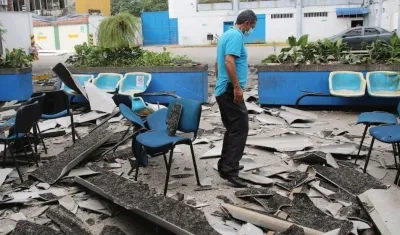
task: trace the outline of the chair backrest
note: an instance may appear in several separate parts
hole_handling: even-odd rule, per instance
[[[398,117],[400,117],[400,100],[397,106]]]
[[[80,90],[75,83],[73,79],[72,75],[68,69],[61,63],[58,63],[52,70],[66,86],[74,91],[79,94],[81,94],[81,92]]]
[[[119,83],[123,78],[123,76],[122,74],[114,73],[99,73],[97,77],[94,79],[93,84],[99,88],[102,89],[111,90],[112,88],[114,92],[118,87]]]
[[[94,76],[89,74],[72,74],[73,78],[83,87],[85,82],[87,81],[91,82],[94,78]],[[67,86],[63,81],[60,89],[63,90],[67,91],[72,90],[71,88]]]
[[[30,131],[34,125],[36,123],[39,121],[41,114],[40,106],[38,102],[36,101],[35,103],[23,105],[17,110],[15,122],[14,127],[14,132],[17,133],[26,133],[30,132]]]
[[[130,108],[123,104],[120,104],[119,107],[120,111],[124,118],[125,118],[131,122],[135,127],[144,128],[145,128],[145,124],[144,123],[139,116],[134,113]]]
[[[178,130],[186,133],[190,133],[192,132],[196,134],[198,130],[200,121],[202,108],[201,109],[201,104],[199,101],[190,99],[183,98],[179,98],[174,100],[169,104],[168,109],[168,113],[172,110],[173,104],[176,103],[182,104],[182,108],[181,115],[179,123]]]
[[[152,113],[146,117],[146,123],[150,130],[165,130],[167,129],[166,118],[167,120],[168,109],[166,108],[162,108],[164,109],[160,109]]]
[[[43,92],[45,95],[43,100],[42,109],[42,114],[50,115],[59,113],[65,110],[69,110],[70,108],[68,97],[63,90],[59,90],[55,91]],[[36,97],[38,93],[34,93],[31,97]]]
[[[132,90],[138,92],[143,92],[147,89],[150,84],[152,77],[152,75],[148,73],[138,72],[133,72],[131,73],[126,73],[121,81],[119,86],[119,90],[123,93]]]
[[[36,102],[38,102],[40,110],[42,113],[45,96],[45,93],[35,93],[33,94],[32,94],[31,98],[26,101],[26,104],[32,104]]]

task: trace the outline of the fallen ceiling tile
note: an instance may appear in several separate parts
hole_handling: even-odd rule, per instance
[[[16,224],[16,228],[12,231],[11,235],[63,235],[63,233],[52,229],[52,228],[27,221],[23,221],[21,220]],[[1,231],[0,232],[0,234],[4,234]]]
[[[336,217],[343,206],[342,204],[338,203],[329,203],[325,208],[325,210],[329,212],[332,216],[336,218]]]
[[[333,230],[339,228],[343,231],[343,234],[348,234],[353,230],[353,225],[351,222],[343,220],[339,220],[332,217],[319,210],[308,197],[305,193],[299,193],[294,195],[295,196],[291,207],[285,207],[281,209],[288,214],[290,218],[297,222],[298,224],[324,232],[328,232]]]
[[[107,122],[91,133],[76,141],[76,143],[59,154],[57,157],[53,158],[47,163],[41,166],[36,170],[29,174],[39,180],[50,184],[54,184],[58,180],[65,175],[74,167],[78,164],[109,139],[113,130],[108,129],[109,125]]]
[[[46,120],[38,123],[40,131],[43,132],[47,130],[54,129],[57,125],[57,121],[54,119],[49,119],[51,120]]]
[[[76,214],[78,210],[78,206],[75,202],[73,198],[69,195],[65,196],[58,200],[59,204],[74,214]]]
[[[337,186],[341,188],[350,194],[357,195],[361,194],[370,189],[387,189],[389,186],[384,185],[373,177],[366,174],[361,173],[354,169],[345,167],[340,168],[336,168],[326,167],[319,165],[314,165],[313,167],[317,172],[317,174]]]
[[[304,229],[295,225],[292,225],[290,228],[285,231],[279,234],[280,235],[305,235]]]
[[[373,222],[381,234],[396,235],[400,230],[400,225],[399,221],[400,215],[400,190],[397,186],[393,186],[387,190],[371,189],[358,196],[362,203],[365,210],[367,211]]]
[[[263,167],[259,169],[257,174],[261,176],[269,177],[282,173],[289,172],[293,171],[293,170],[286,166],[280,163],[278,164],[272,165]]]
[[[90,111],[90,112],[80,115],[79,118],[78,117],[76,121],[74,118],[74,122],[79,123],[83,123],[92,121],[98,119],[107,115],[109,114],[107,113],[106,113],[95,111]]]
[[[205,235],[216,235],[218,234],[209,224],[203,212],[184,203],[164,196],[155,194],[153,190],[150,189],[148,185],[144,185],[116,175],[99,167],[93,165],[88,167],[93,170],[102,173],[97,175],[84,177],[76,177],[75,181],[79,184],[99,194],[109,200],[139,215],[144,217],[153,222],[178,235],[188,235],[192,234]]]
[[[265,185],[269,185],[274,183],[274,181],[270,179],[269,178],[254,174],[241,171],[240,171],[238,176],[242,179],[253,183],[256,184]]]
[[[337,144],[321,146],[317,147],[316,151],[321,151],[325,153],[335,154],[344,155],[349,155],[356,151],[357,147],[357,145],[355,144],[350,144],[346,143],[348,144]]]
[[[17,222],[21,220],[27,220],[26,216],[21,212],[17,212],[19,213],[15,213],[11,214],[10,219]]]
[[[116,107],[117,107],[113,99],[113,95],[106,92],[100,89],[93,84],[89,82],[86,81],[84,85],[86,91],[90,106],[91,110],[96,111],[98,111],[106,113],[111,114]]]
[[[13,170],[12,168],[3,168],[5,169],[0,169],[0,186],[2,185],[7,177]]]
[[[337,168],[338,166],[335,160],[331,155],[332,154],[321,152],[323,151],[316,151],[312,152],[306,152],[302,154],[293,156],[292,159],[293,160],[303,162],[311,165],[318,164],[320,165],[325,164],[331,165],[333,167]],[[328,162],[329,159],[329,164]]]
[[[125,233],[119,228],[115,226],[113,226],[105,225],[102,230],[100,234],[98,235],[126,235],[126,233]]]
[[[211,124],[203,119],[202,118],[199,125],[199,129],[206,130],[204,131],[209,131],[215,129],[215,127]]]
[[[285,120],[279,117],[277,117],[265,114],[259,114],[261,115],[256,115],[256,119],[260,122],[264,124],[275,125],[283,125],[287,124]]]
[[[35,218],[40,216],[41,215],[47,210],[49,206],[42,206],[40,207],[39,207],[33,210],[27,214],[27,217],[31,218]]]
[[[68,175],[63,178],[69,178],[79,176],[91,175],[98,174],[98,173],[93,171],[86,167],[82,167],[82,168],[71,169],[71,170]]]
[[[309,174],[306,172],[305,172],[296,171],[288,173],[288,174],[287,178],[289,182],[283,182],[285,183],[279,182],[277,182],[276,185],[277,185],[288,191],[292,191],[293,189],[298,187],[305,183],[309,180]]]
[[[47,217],[49,217],[52,221],[56,223],[65,234],[66,235],[92,235],[91,233],[82,220],[81,220],[74,214],[62,206],[58,205],[60,206],[53,206],[48,209],[46,213]]]
[[[268,197],[254,197],[255,200],[269,213],[274,213],[281,209],[283,207],[292,206],[292,204],[291,200],[287,197],[285,197],[277,193],[274,193],[272,196]]]
[[[237,232],[238,235],[262,235],[264,234],[263,230],[257,227],[252,224],[248,223],[247,223],[243,225]]]
[[[280,152],[300,151],[313,146],[313,144],[308,137],[307,137],[300,135],[286,135],[288,136],[270,137],[249,137],[247,140],[246,144],[249,145],[260,147],[266,147],[264,148],[274,149]]]
[[[248,111],[252,111],[256,113],[264,113],[265,110],[257,105],[249,102],[245,102],[245,106],[246,105]]]
[[[312,124],[304,123],[293,123],[289,126],[292,128],[311,128],[312,126]]]
[[[197,138],[194,142],[193,140],[193,145],[200,144],[208,144],[210,141],[206,138]]]
[[[310,186],[326,197],[328,198],[330,196],[336,193],[332,191],[321,186],[320,185],[320,181],[312,181],[314,182],[310,183]]]
[[[79,201],[78,204],[79,207],[84,209],[100,213],[110,216],[112,215],[110,211],[102,204],[100,200],[89,198],[88,200],[84,201]]]
[[[222,142],[220,143],[215,144],[214,148],[213,148],[209,150],[200,157],[200,159],[206,159],[215,158],[219,158],[221,156],[222,150],[222,144],[223,144]]]
[[[239,198],[252,197],[257,197],[270,196],[274,195],[274,192],[269,189],[265,188],[258,188],[251,187],[241,190],[235,192],[235,196]]]
[[[281,106],[280,110],[281,109],[285,111],[296,115],[298,117],[294,120],[296,121],[309,122],[314,122],[318,119],[317,115],[311,112],[309,112],[285,106]],[[289,123],[293,123],[293,121]]]

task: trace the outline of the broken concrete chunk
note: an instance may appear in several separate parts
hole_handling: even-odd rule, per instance
[[[46,215],[54,222],[59,225],[60,229],[66,234],[64,235],[92,235],[91,233],[85,225],[84,222],[71,212],[66,209],[62,206],[52,206],[47,210]]]
[[[41,225],[27,221],[19,221],[16,226],[15,230],[10,234],[13,235],[63,235],[63,233],[57,231],[50,228],[46,226]]]
[[[126,233],[125,233],[120,229],[118,227],[114,226],[105,225],[103,229],[100,234],[101,235],[126,235]]]

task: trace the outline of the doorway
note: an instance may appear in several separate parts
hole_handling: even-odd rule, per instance
[[[351,26],[352,28],[355,27],[362,27],[363,25],[363,20],[352,20],[351,22]]]

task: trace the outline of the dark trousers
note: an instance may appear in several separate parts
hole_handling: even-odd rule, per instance
[[[237,104],[234,101],[234,89],[231,83],[228,83],[227,89],[225,93],[217,97],[216,98],[220,111],[222,121],[226,129],[224,136],[223,143],[222,154],[218,164],[218,171],[222,174],[228,176],[237,176],[239,171],[239,162],[243,155],[247,139],[249,128],[248,112],[244,101]]]

